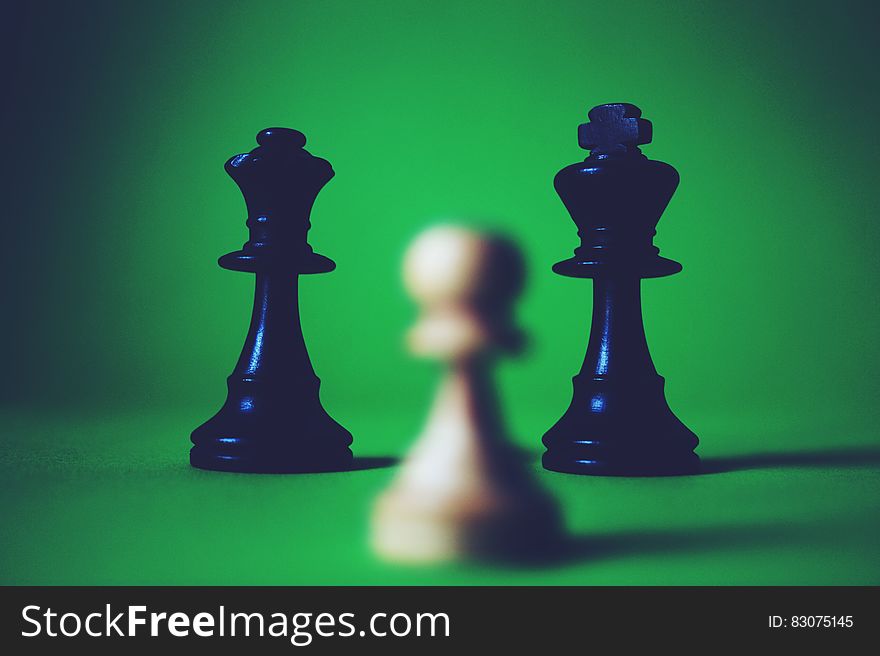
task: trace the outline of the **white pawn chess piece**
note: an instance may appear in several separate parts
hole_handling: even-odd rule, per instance
[[[405,254],[403,274],[407,290],[421,306],[421,317],[408,335],[409,347],[415,354],[444,361],[446,368],[425,426],[389,489],[378,498],[372,518],[372,546],[378,554],[390,560],[423,563],[472,558],[505,558],[509,556],[531,556],[556,537],[557,519],[554,504],[535,487],[505,439],[495,404],[488,368],[492,353],[509,345],[514,334],[509,313],[522,281],[523,267],[510,243],[457,226],[437,226],[419,235]]]

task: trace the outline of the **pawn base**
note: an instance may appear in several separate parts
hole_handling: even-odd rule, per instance
[[[392,489],[380,497],[375,507],[372,522],[371,546],[376,554],[388,561],[413,564],[425,564],[458,561],[478,561],[520,563],[539,562],[556,558],[562,549],[561,524],[555,504],[543,496],[526,496],[505,498],[483,507],[478,502],[470,501],[471,507],[433,496],[426,497],[418,491]]]

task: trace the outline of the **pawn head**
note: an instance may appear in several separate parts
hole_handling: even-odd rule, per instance
[[[416,354],[449,359],[468,356],[495,347],[512,349],[521,337],[512,324],[512,303],[522,290],[524,279],[523,258],[518,248],[507,238],[454,225],[440,225],[429,228],[416,237],[406,252],[403,265],[404,284],[411,297],[421,306],[422,314],[417,324],[409,334],[409,345]]]

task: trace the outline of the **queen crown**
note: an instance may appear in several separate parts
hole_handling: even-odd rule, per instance
[[[253,271],[282,268],[299,273],[318,273],[332,270],[335,266],[332,260],[314,253],[307,241],[311,210],[318,193],[335,174],[329,161],[313,156],[303,148],[307,140],[301,132],[287,128],[268,128],[259,132],[256,138],[258,146],[249,152],[233,156],[225,163],[225,170],[241,189],[247,207],[249,239],[241,249],[220,258],[220,264],[225,268],[244,271]]]

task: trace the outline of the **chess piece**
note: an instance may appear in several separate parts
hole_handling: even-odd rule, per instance
[[[621,475],[666,475],[692,473],[698,469],[697,438],[670,410],[664,397],[664,379],[656,373],[647,345],[642,318],[640,290],[641,279],[671,275],[681,270],[681,264],[659,256],[652,242],[656,225],[679,183],[679,175],[671,165],[645,158],[638,146],[651,142],[652,127],[637,107],[627,104],[606,104],[589,111],[590,122],[579,126],[579,144],[591,153],[586,160],[563,168],[555,177],[554,186],[578,228],[581,244],[572,258],[555,264],[552,270],[563,276],[594,279],[592,325],[583,368],[573,379],[574,395],[568,410],[542,438],[547,449],[542,462],[547,469],[580,474]]]
[[[527,471],[506,440],[489,373],[494,353],[517,350],[522,338],[512,324],[512,302],[520,291],[524,270],[519,251],[508,241],[451,225],[428,229],[413,242],[404,259],[404,276],[407,289],[421,306],[421,317],[408,336],[409,348],[417,355],[442,361],[446,368],[426,424],[390,488],[377,500],[372,521],[372,543],[375,551],[389,560],[427,563],[457,559],[528,559],[546,556],[558,531],[555,505],[531,481]]]
[[[219,265],[226,269],[255,273],[255,297],[250,327],[239,360],[227,381],[229,395],[219,412],[192,433],[191,465],[198,468],[242,472],[305,472],[344,469],[351,465],[351,434],[328,415],[319,401],[319,381],[311,365],[301,329],[298,304],[299,275],[333,271],[335,262],[314,252],[307,242],[311,208],[320,190],[335,175],[330,163],[305,151],[305,136],[298,131],[284,128],[268,128],[257,134],[258,148],[227,160],[225,169],[241,189],[247,206],[249,239],[241,249],[219,258]]]

